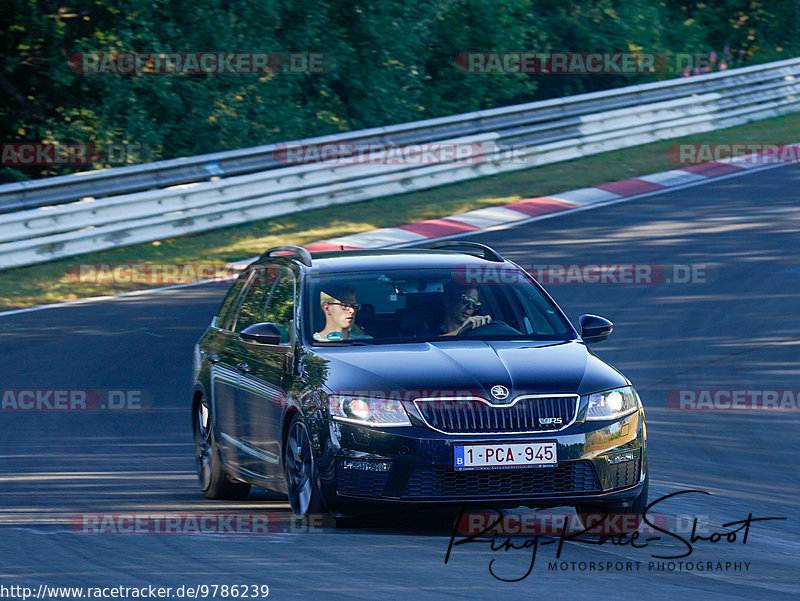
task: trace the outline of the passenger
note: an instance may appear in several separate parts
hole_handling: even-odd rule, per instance
[[[356,300],[356,291],[354,286],[348,282],[327,287],[320,292],[320,304],[326,320],[324,328],[313,334],[314,341],[327,342],[333,342],[345,340],[368,339],[373,338],[361,330],[355,323],[355,316],[359,306]]]

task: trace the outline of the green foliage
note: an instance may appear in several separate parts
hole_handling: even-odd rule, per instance
[[[626,85],[655,78],[651,76],[504,75],[464,73],[455,68],[454,57],[463,52],[621,51],[719,53],[730,47],[728,67],[789,57],[800,51],[800,4],[792,0],[726,0],[705,3],[682,0],[565,0],[558,2],[534,2],[530,0],[422,0],[412,3],[389,0],[319,0],[313,4],[281,0],[77,0],[70,3],[30,0],[5,0],[0,7],[0,54],[0,143],[31,142],[136,145],[142,150],[127,157],[129,163],[186,156],[458,113]],[[321,74],[84,74],[71,69],[68,60],[78,52],[218,52],[322,53],[331,60],[330,68]],[[38,167],[1,167],[0,182],[74,172],[75,167],[49,165]],[[103,154],[93,160],[92,168],[116,166]]]

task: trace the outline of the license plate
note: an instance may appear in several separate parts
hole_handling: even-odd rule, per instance
[[[524,467],[553,467],[557,465],[557,443],[554,441],[501,444],[454,445],[454,466],[456,470],[509,468]]]

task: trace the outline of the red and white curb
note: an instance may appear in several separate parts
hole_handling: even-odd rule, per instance
[[[757,159],[764,153],[760,152],[731,159],[700,164],[546,196],[526,199],[505,205],[490,207],[390,228],[386,228],[319,241],[304,245],[311,252],[338,250],[356,250],[398,246],[517,225],[523,222],[554,217],[564,212],[582,210],[632,200],[670,190],[695,186],[716,179],[723,179],[743,174],[750,170],[764,170],[799,162],[795,161],[771,163]],[[217,281],[212,279],[98,297],[94,297],[0,312],[0,317],[58,307],[77,305],[123,297],[144,295],[156,291],[177,289]],[[247,259],[226,264],[226,268],[242,270],[259,257]],[[800,157],[800,143],[777,147],[781,153],[787,148],[794,157]]]
[[[760,152],[720,161],[692,165],[676,169],[546,196],[524,199],[510,204],[480,209],[454,215],[313,242],[304,246],[309,252],[372,249],[402,245],[470,233],[489,228],[509,226],[536,218],[549,217],[567,211],[614,203],[653,194],[673,188],[681,188],[700,184],[710,180],[744,173],[751,169],[776,167],[783,163],[771,164],[757,159],[764,153]],[[230,263],[228,267],[244,268],[258,257]],[[800,143],[779,148],[794,147],[796,157],[800,154]]]

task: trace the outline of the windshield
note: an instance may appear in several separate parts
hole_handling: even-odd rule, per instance
[[[320,345],[385,344],[422,341],[443,341],[461,339],[521,340],[561,340],[574,338],[574,331],[551,301],[526,277],[521,273],[505,283],[491,282],[476,284],[454,269],[414,269],[318,274],[308,276],[305,287],[304,312],[305,336]]]

